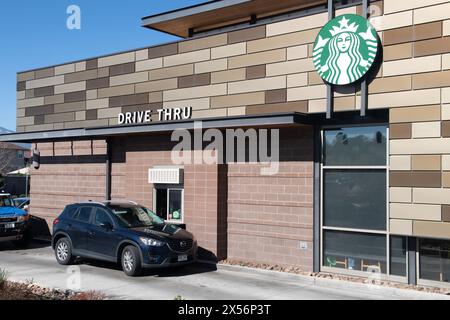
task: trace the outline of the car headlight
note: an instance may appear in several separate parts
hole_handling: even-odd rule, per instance
[[[20,216],[17,218],[17,222],[24,222],[29,220],[29,215],[24,215],[26,216]]]
[[[148,246],[160,247],[164,245],[164,243],[160,241],[153,239],[142,237],[140,237],[141,242]]]

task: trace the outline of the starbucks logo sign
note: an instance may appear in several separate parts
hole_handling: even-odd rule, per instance
[[[378,39],[376,31],[368,21],[361,16],[353,14],[346,14],[335,18],[326,24],[319,33],[314,46],[313,53],[313,60],[316,70],[322,78],[329,83],[336,85],[347,85],[355,82],[360,79],[366,74],[373,64],[378,50]]]

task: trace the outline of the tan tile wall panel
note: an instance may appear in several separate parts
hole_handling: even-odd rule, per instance
[[[27,81],[26,84],[26,89],[31,89],[56,85],[63,84],[64,84],[64,76],[62,75],[61,75],[53,77],[40,79]]]
[[[288,75],[287,78],[287,86],[288,88],[297,87],[307,86],[308,84],[308,73],[300,73],[298,74]],[[322,83],[324,82],[319,82]]]
[[[163,67],[167,67],[186,64],[209,60],[211,56],[211,51],[210,49],[207,49],[203,50],[197,51],[168,56],[164,57],[163,60]]]
[[[430,73],[418,74],[412,76],[414,90],[418,89],[437,88],[446,87],[450,87],[450,70],[448,71],[434,72]]]
[[[75,64],[66,64],[68,65],[64,65],[55,67],[55,75],[61,75],[75,72]]]
[[[86,90],[86,82],[84,81],[80,82],[73,83],[55,86],[55,93],[56,95],[60,94],[73,92],[82,91]]]
[[[171,78],[183,76],[192,75],[194,72],[194,64],[187,64],[185,65],[177,66],[158,69],[156,70],[151,70],[149,73],[149,79],[153,81],[154,80],[158,80]]]
[[[414,220],[437,221],[441,221],[441,205],[412,204],[398,203],[390,203],[390,217],[394,219],[409,219]]]
[[[400,60],[404,59],[408,59],[413,57],[413,47],[412,43],[405,43],[403,44],[393,45],[389,46],[385,46],[383,49],[383,55],[384,61]]]
[[[314,43],[320,29],[313,29],[305,31],[292,33],[283,35],[266,38],[247,42],[247,52],[251,53],[276,49],[289,47],[301,45],[310,43]]]
[[[187,100],[167,101],[163,103],[164,108],[173,108],[182,106],[185,107],[192,107],[193,110],[198,110],[209,109],[211,106],[211,99],[215,99],[214,98],[206,97],[208,98],[193,99]]]
[[[287,74],[300,73],[315,70],[314,65],[312,59],[302,59],[298,60],[292,60],[292,61],[276,63],[267,65],[267,76],[273,76]]]
[[[211,82],[212,84],[219,83],[232,82],[236,81],[245,80],[246,78],[246,71],[245,67],[240,69],[236,69],[217,72],[213,72],[211,75]]]
[[[442,155],[442,170],[449,171],[450,171],[450,155]]]
[[[441,169],[441,156],[439,155],[413,155],[412,158],[412,170],[427,171],[440,171]]]
[[[144,60],[136,62],[136,72],[161,68],[163,67],[163,59],[161,58],[158,58],[154,59]]]
[[[228,42],[228,38],[227,34],[218,34],[220,35],[210,36],[188,41],[183,41],[178,44],[179,49],[179,53],[189,52],[194,51],[215,47],[226,45]]]
[[[318,85],[316,86],[312,86],[296,88],[289,88],[287,91],[287,101],[308,100],[326,98],[326,86],[324,85]]]
[[[428,139],[421,139],[399,140],[390,140],[390,149],[391,155],[400,155],[409,154],[413,155],[428,154],[450,154],[450,138],[432,138]]]
[[[196,74],[209,72],[222,71],[227,69],[228,67],[228,60],[226,59],[218,59],[220,60],[215,60],[197,63],[195,63],[194,67],[194,71]]]
[[[407,74],[422,73],[424,72],[439,71],[441,70],[441,56],[439,55],[417,58],[401,60],[385,62],[383,66],[383,76],[387,77]]]
[[[379,31],[393,29],[407,26],[411,26],[413,23],[413,12],[411,11],[404,12],[376,17],[370,19],[370,22],[378,32]]]
[[[444,54],[442,57],[442,70],[446,70],[450,69],[450,54]]]
[[[385,14],[389,14],[391,13],[414,9],[420,8],[426,6],[430,6],[443,3],[445,3],[449,0],[410,0],[406,1],[392,0],[385,0],[383,1],[384,5],[384,10]]]
[[[410,171],[411,169],[411,156],[409,155],[402,155],[398,156],[390,156],[390,170],[403,171]]]
[[[413,223],[413,235],[421,237],[429,237],[441,239],[450,239],[450,223],[437,222],[415,221]]]
[[[431,121],[440,120],[441,116],[441,109],[440,105],[431,105],[427,106],[421,106],[405,108],[398,108],[390,109],[390,123],[399,123],[419,121]]]
[[[325,13],[318,14],[309,16],[301,18],[293,19],[267,25],[267,35],[268,37],[299,31],[311,29],[315,28],[319,28],[326,24],[328,20],[328,15]]]
[[[172,78],[168,79],[139,83],[135,85],[135,93],[155,92],[160,91],[166,90],[175,89],[178,87],[178,82],[177,78]]]
[[[390,194],[389,198],[391,202],[402,203],[411,203],[412,201],[412,188],[404,187],[391,187],[390,190]]]
[[[125,53],[117,55],[100,58],[98,60],[98,67],[100,68],[115,65],[132,62],[136,61],[135,60],[135,52],[127,52],[129,53]]]
[[[186,99],[207,97],[224,95],[227,94],[227,84],[216,84],[218,85],[203,86],[183,89],[179,89],[164,91],[163,96],[164,101],[182,100]]]
[[[447,2],[439,5],[421,8],[414,10],[414,14],[413,18],[415,24],[419,24],[434,21],[449,19],[450,17],[450,2]]]
[[[243,55],[247,53],[247,44],[248,43],[244,42],[242,43],[238,43],[230,45],[222,46],[214,48],[211,49],[211,59],[214,59],[213,60],[227,57],[231,57],[241,55]]]
[[[249,92],[261,91],[266,90],[270,90],[286,88],[287,81],[286,76],[281,76],[277,77],[265,78],[260,79],[250,80],[237,82],[233,82],[228,84],[228,94],[235,94]]]
[[[110,86],[118,86],[130,84],[134,83],[138,83],[145,82],[149,80],[149,73],[147,72],[139,72],[137,73],[128,74],[112,77],[110,79]]]
[[[412,137],[415,138],[437,138],[441,137],[441,123],[439,122],[422,122],[420,123],[413,123],[412,126]]]
[[[261,92],[247,93],[243,94],[229,95],[217,97],[211,97],[211,104],[212,108],[222,108],[238,106],[256,105],[265,103],[265,92]]]
[[[130,85],[119,86],[113,87],[108,88],[98,89],[98,98],[103,98],[117,96],[131,94],[136,93],[134,92],[135,90],[134,85],[130,84]]]
[[[413,106],[428,105],[439,104],[441,101],[441,94],[440,89],[428,89],[426,90],[407,91],[401,92],[395,92],[379,94],[373,94],[369,95],[369,109],[386,108],[392,108],[408,106]],[[360,107],[360,99],[357,99],[357,106]]]
[[[251,66],[271,63],[278,62],[286,60],[286,49],[279,49],[275,50],[250,54],[244,56],[240,56],[229,58],[228,63],[228,67],[231,69],[246,67]]]
[[[411,220],[404,220],[390,219],[390,232],[391,234],[404,235],[409,236],[413,234],[413,221]]]
[[[405,91],[410,91],[412,88],[412,78],[409,74],[405,76],[392,77],[384,78],[378,78],[373,81],[369,86],[369,94],[382,93],[392,92]]]

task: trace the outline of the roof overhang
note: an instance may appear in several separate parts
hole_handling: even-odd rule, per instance
[[[185,38],[189,37],[189,30],[193,30],[195,33],[210,30],[241,23],[250,22],[252,17],[259,19],[277,15],[301,9],[326,3],[326,0],[280,0],[276,1],[272,0],[215,0],[196,5],[154,15],[142,18],[142,26],[148,28]]]
[[[311,119],[307,114],[292,112],[294,113],[267,114],[263,115],[239,116],[223,118],[213,118],[166,122],[162,122],[146,124],[122,125],[103,127],[98,127],[37,132],[16,133],[12,134],[0,135],[0,141],[7,142],[24,142],[28,143],[49,141],[103,139],[111,137],[129,135],[159,133],[170,132],[176,130],[191,130],[198,129],[201,122],[201,128],[205,129],[216,128],[234,128],[257,127],[276,127],[302,124],[307,125],[312,125]]]

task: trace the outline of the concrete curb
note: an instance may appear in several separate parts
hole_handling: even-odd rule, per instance
[[[344,291],[345,290],[349,290],[353,292],[359,292],[364,295],[376,295],[381,297],[387,297],[399,300],[407,299],[416,300],[450,300],[450,296],[442,294],[430,293],[413,290],[395,288],[383,286],[358,283],[342,280],[329,279],[295,274],[277,271],[259,269],[250,267],[230,265],[218,264],[217,269],[236,271],[237,270],[249,273],[257,273],[285,280],[298,281],[299,284]]]

